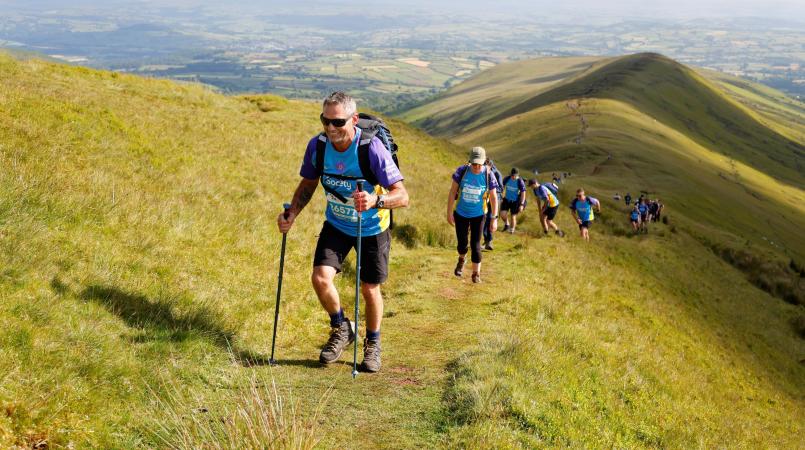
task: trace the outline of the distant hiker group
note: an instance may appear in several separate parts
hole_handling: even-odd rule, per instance
[[[648,223],[660,221],[664,206],[659,199],[649,199],[642,194],[634,203],[629,212],[629,221],[635,234],[642,233],[648,233]],[[623,198],[626,206],[630,208],[632,201],[632,197],[629,192]],[[613,198],[617,201],[621,200],[620,194],[616,192]]]
[[[488,158],[484,147],[473,147],[470,152],[468,162],[456,168],[448,195],[446,217],[449,224],[455,227],[458,257],[454,272],[455,276],[462,277],[465,265],[467,252],[471,252],[472,272],[471,278],[474,283],[479,283],[482,257],[482,249],[492,250],[493,235],[498,225],[498,212],[504,221],[503,232],[516,233],[517,218],[527,205],[527,187],[531,188],[537,200],[541,225],[544,233],[548,234],[550,230],[562,238],[565,234],[554,221],[560,205],[558,184],[563,180],[554,173],[551,181],[541,184],[535,179],[523,181],[517,168],[512,168],[509,175],[501,179],[501,174],[492,160]],[[586,195],[583,189],[578,189],[575,197],[570,203],[571,212],[579,227],[581,237],[589,241],[589,229],[595,217],[595,211],[601,212],[601,204],[597,199]],[[481,245],[482,235],[485,241]]]

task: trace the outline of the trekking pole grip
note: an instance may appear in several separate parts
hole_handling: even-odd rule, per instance
[[[290,212],[291,204],[286,202],[283,205],[284,212],[283,215],[286,220],[288,219]]]

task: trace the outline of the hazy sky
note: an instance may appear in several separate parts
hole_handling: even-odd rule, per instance
[[[265,13],[303,9],[307,12],[318,12],[329,14],[343,10],[352,14],[365,10],[367,5],[401,12],[410,11],[425,15],[427,11],[475,14],[526,15],[533,18],[562,16],[570,19],[597,16],[604,16],[611,19],[641,17],[686,19],[701,17],[740,17],[751,16],[792,19],[805,23],[805,0],[660,0],[656,1],[636,0],[501,0],[493,2],[488,0],[329,0],[322,1],[314,0],[289,1],[285,0],[241,0],[232,5],[224,5],[228,11],[235,12],[239,10]],[[145,4],[152,7],[177,7],[184,8],[202,6],[222,7],[222,2],[215,0],[142,0],[136,1],[114,0],[0,0],[0,15],[3,7],[42,9],[88,7],[96,8],[101,12],[121,4]]]

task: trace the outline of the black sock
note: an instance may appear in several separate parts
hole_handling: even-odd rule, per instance
[[[335,328],[336,327],[340,327],[344,319],[344,314],[343,309],[340,309],[339,312],[338,312],[334,314],[330,314],[330,319],[331,327]]]
[[[367,329],[366,334],[366,336],[367,340],[372,341],[379,341],[380,339],[380,330],[375,331],[371,331]]]

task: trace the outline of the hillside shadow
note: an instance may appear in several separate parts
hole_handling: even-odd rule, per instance
[[[79,294],[80,299],[96,302],[125,321],[128,326],[145,332],[146,333],[133,339],[142,342],[153,340],[163,340],[179,342],[201,336],[220,346],[228,346],[234,336],[234,332],[223,325],[219,321],[209,309],[203,307],[179,313],[173,300],[164,298],[150,299],[145,296],[126,292],[112,286],[90,285]]]
[[[130,338],[134,342],[138,343],[155,342],[182,342],[194,339],[204,339],[229,352],[237,363],[243,366],[258,366],[269,365],[269,357],[246,350],[233,347],[233,341],[236,335],[235,331],[224,324],[215,312],[203,306],[180,310],[174,300],[169,298],[150,299],[146,296],[123,291],[115,287],[102,285],[90,285],[77,295],[81,299],[99,304],[115,315],[119,317],[130,327],[141,332]],[[311,362],[307,367],[314,367]]]

